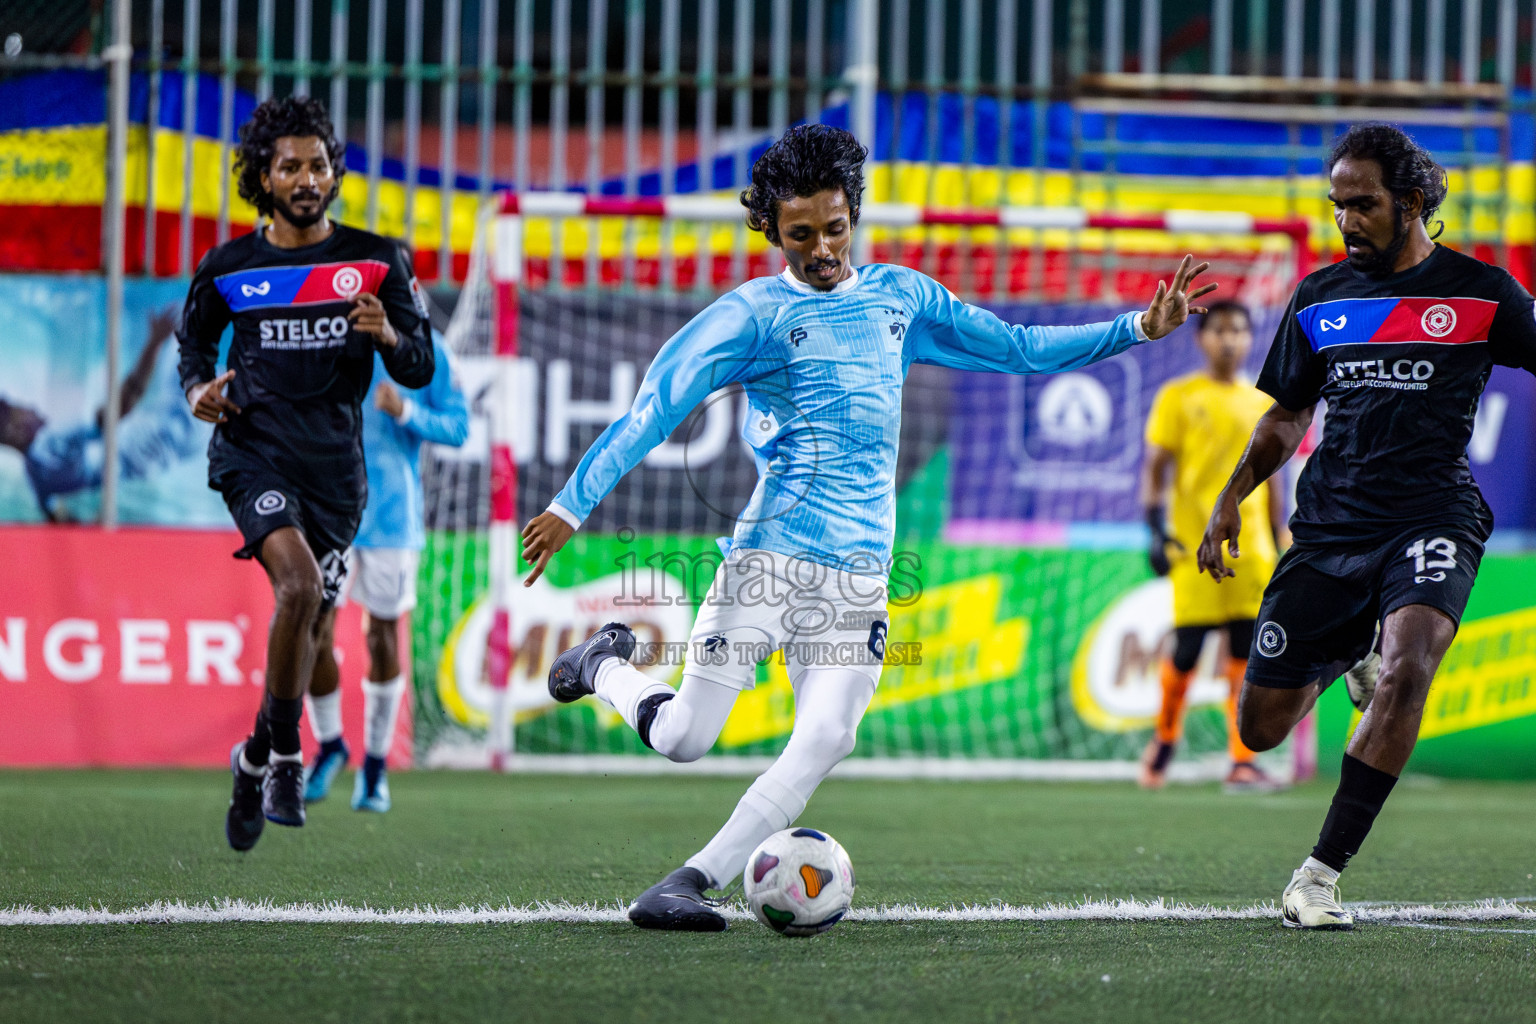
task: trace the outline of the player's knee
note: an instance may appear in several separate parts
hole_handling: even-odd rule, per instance
[[[712,729],[683,701],[672,699],[659,704],[649,730],[650,741],[656,751],[675,763],[689,763],[699,760],[712,748],[718,736],[718,729]]]
[[[700,735],[695,732],[690,732],[683,735],[666,749],[661,751],[669,760],[678,763],[689,763],[699,760],[713,747],[716,737]]]
[[[274,597],[277,613],[291,615],[305,622],[315,619],[319,614],[323,599],[323,584],[317,573],[306,573],[298,572],[277,578],[274,582]]]
[[[1263,713],[1255,701],[1248,700],[1246,692],[1238,703],[1237,722],[1239,737],[1244,745],[1257,753],[1275,748],[1285,739],[1289,731],[1289,725]]]
[[[856,744],[856,728],[842,722],[830,721],[807,723],[806,746],[820,756],[827,758],[834,764],[851,754]]]
[[[366,634],[366,643],[371,658],[377,660],[383,657],[395,655],[398,645],[397,620],[375,618],[370,615],[368,628]]]
[[[1410,658],[1400,658],[1382,662],[1376,689],[1371,699],[1371,709],[1388,713],[1401,712],[1421,712],[1426,702],[1430,682],[1433,676],[1433,668]]]

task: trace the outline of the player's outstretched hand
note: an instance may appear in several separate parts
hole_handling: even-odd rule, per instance
[[[241,414],[241,408],[228,399],[223,393],[223,389],[235,376],[235,370],[231,369],[213,380],[193,387],[187,392],[187,398],[193,409],[193,414],[198,419],[217,424],[227,422],[230,417]]]
[[[1226,544],[1230,555],[1234,560],[1240,557],[1238,539],[1241,527],[1241,515],[1238,505],[1223,495],[1213,512],[1197,553],[1198,570],[1209,573],[1218,584],[1224,578],[1236,576],[1235,570],[1225,564],[1222,552],[1222,543]]]
[[[547,510],[537,516],[527,524],[522,533],[523,545],[522,558],[534,567],[523,583],[529,587],[542,575],[552,556],[568,542],[574,533],[573,528],[564,520]]]
[[[1194,305],[1195,301],[1217,289],[1218,284],[1212,283],[1190,290],[1196,278],[1210,267],[1208,262],[1195,264],[1192,255],[1186,255],[1177,268],[1171,286],[1160,280],[1157,289],[1142,319],[1142,327],[1149,338],[1156,339],[1166,335],[1184,323],[1190,313],[1203,314],[1207,311],[1204,306]]]
[[[383,304],[377,296],[371,293],[364,292],[359,294],[355,300],[354,307],[347,317],[358,331],[374,335],[380,344],[393,348],[398,344],[398,336],[387,318]]]

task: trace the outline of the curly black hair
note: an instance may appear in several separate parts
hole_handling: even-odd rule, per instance
[[[273,196],[262,186],[261,173],[270,169],[277,140],[284,137],[316,137],[322,140],[328,152],[335,174],[334,185],[329,200],[337,196],[345,171],[345,146],[336,137],[326,106],[320,100],[303,96],[290,96],[279,99],[271,98],[261,103],[239,130],[239,140],[234,163],[239,196],[255,207],[262,216],[271,217],[274,211]]]
[[[1422,146],[1396,126],[1379,122],[1363,122],[1352,126],[1333,143],[1327,166],[1329,172],[1340,159],[1374,160],[1381,168],[1383,183],[1401,209],[1413,191],[1419,191],[1424,199],[1420,218],[1426,226],[1445,200],[1448,192],[1447,173]],[[1444,228],[1443,221],[1432,237],[1437,237]]]
[[[751,173],[751,185],[740,193],[740,201],[747,210],[746,223],[751,230],[762,232],[771,244],[780,245],[778,226],[779,205],[785,200],[796,197],[808,197],[825,190],[840,188],[846,197],[852,225],[858,224],[864,183],[863,166],[868,151],[846,130],[822,124],[805,124],[790,128],[754,162]]]

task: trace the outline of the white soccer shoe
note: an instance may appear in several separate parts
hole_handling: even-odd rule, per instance
[[[1377,686],[1382,658],[1380,654],[1373,650],[1348,669],[1344,676],[1347,692],[1357,710],[1364,713],[1371,701]]]
[[[1379,622],[1376,628],[1376,637],[1370,651],[1345,672],[1344,678],[1348,694],[1354,706],[1362,713],[1368,708],[1377,686],[1382,658],[1379,652],[1380,628]]]
[[[1354,926],[1353,916],[1339,903],[1340,892],[1336,881],[1330,881],[1317,871],[1303,866],[1295,871],[1291,881],[1284,892],[1282,923],[1285,927],[1319,930],[1351,931]]]

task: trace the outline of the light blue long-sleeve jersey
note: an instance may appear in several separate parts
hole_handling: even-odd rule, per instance
[[[375,407],[375,392],[381,382],[389,380],[381,357],[376,354],[373,381],[363,408],[363,441],[368,483],[368,500],[354,545],[369,548],[397,548],[418,550],[424,547],[423,498],[419,470],[419,455],[422,443],[428,441],[455,447],[463,445],[469,431],[469,415],[465,396],[454,377],[450,354],[435,331],[432,338],[435,362],[433,377],[426,387],[419,389],[398,388],[406,409],[398,420]]]
[[[1146,340],[1131,312],[1105,324],[1053,327],[1009,325],[985,309],[962,302],[936,281],[907,267],[877,264],[861,268],[831,292],[819,292],[785,274],[746,282],[699,313],[661,348],[645,375],[631,408],[595,441],[549,508],[577,526],[605,495],[712,392],[732,382],[743,385],[750,405],[743,436],[755,451],[760,477],[734,531],[734,547],[763,549],[871,576],[888,573],[894,535],[895,487],[903,382],[912,362],[987,372],[1048,373],[1082,367]]]

